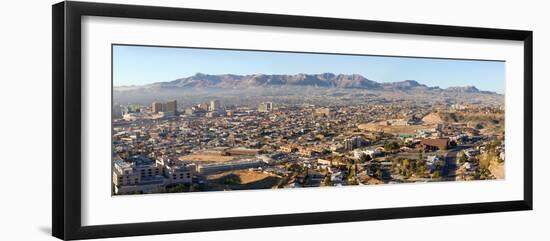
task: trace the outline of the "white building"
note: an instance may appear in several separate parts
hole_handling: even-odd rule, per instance
[[[115,194],[134,193],[147,193],[156,192],[164,189],[164,178],[162,175],[162,166],[145,157],[137,156],[132,156],[123,161],[121,159],[113,162],[112,181],[114,185],[114,190]]]
[[[430,170],[430,171],[434,171],[435,170],[437,166],[437,162],[440,160],[439,157],[434,155],[435,156],[428,156],[426,160],[426,164]]]
[[[162,191],[165,187],[182,183],[188,184],[192,182],[192,176],[195,170],[194,165],[186,164],[166,159],[160,159],[153,161],[142,156],[133,156],[123,160],[117,160],[113,162],[112,180],[115,194],[142,193],[150,193]]]
[[[166,178],[165,184],[175,184],[184,183],[188,184],[192,182],[192,171],[182,165],[168,165],[164,167],[164,175]]]
[[[259,113],[260,112],[271,112],[273,109],[273,103],[271,102],[261,102],[258,108]]]
[[[210,111],[214,111],[214,112],[219,110],[220,108],[221,110],[221,104],[219,100],[211,100],[210,105]]]
[[[469,148],[469,149],[464,150],[464,155],[465,153],[466,157],[471,158],[475,156],[476,155],[480,154],[480,151],[473,148]]]
[[[382,154],[380,150],[378,149],[369,149],[367,150],[354,150],[353,154],[354,158],[359,159],[363,154],[369,156],[370,156],[371,159],[373,159],[377,156],[381,155]]]

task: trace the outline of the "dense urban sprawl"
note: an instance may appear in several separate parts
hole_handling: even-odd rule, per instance
[[[113,194],[122,194],[288,188],[445,181],[497,179],[504,179],[504,112],[502,106],[475,104],[422,105],[411,103],[390,104],[336,105],[291,104],[260,101],[255,105],[245,104],[226,104],[219,100],[214,99],[208,102],[198,104],[178,106],[177,101],[154,102],[149,105],[130,104],[117,106],[121,113],[113,116],[113,131],[112,188]]]

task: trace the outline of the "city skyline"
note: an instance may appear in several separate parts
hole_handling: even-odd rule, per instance
[[[504,94],[496,94],[504,90],[504,62],[323,54],[128,46],[113,46],[112,134],[111,195],[123,195],[264,189],[268,190],[281,189],[443,182],[505,179],[505,121]],[[116,87],[125,84],[141,85],[132,87]]]
[[[240,75],[261,74],[316,74],[329,72],[337,74],[360,74],[367,78],[380,83],[395,82],[406,80],[415,80],[423,84],[444,88],[456,86],[475,86],[480,89],[504,94],[505,84],[505,61],[439,59],[425,58],[357,55],[253,51],[187,48],[113,45],[113,82],[114,86],[141,85],[159,82],[166,82],[200,73],[213,74],[236,74]]]

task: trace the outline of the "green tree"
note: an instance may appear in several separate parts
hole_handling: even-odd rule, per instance
[[[402,162],[401,169],[405,171],[409,171],[411,167],[410,160],[406,159],[403,159]]]
[[[384,144],[384,149],[387,150],[396,150],[400,148],[400,146],[398,142],[394,141],[392,142],[391,142]]]
[[[475,126],[475,129],[483,129],[484,128],[483,124],[478,122]]]
[[[373,176],[378,177],[379,177],[378,174],[380,174],[380,163],[378,161],[374,161],[370,163],[369,168],[369,169]]]
[[[416,162],[415,172],[417,175],[418,176],[424,176],[425,173],[427,169],[426,163],[423,157],[422,151],[420,151],[419,154],[419,158]]]
[[[376,172],[374,176],[378,178],[382,178],[383,174],[382,169],[379,168]]]
[[[409,179],[411,176],[411,172],[407,170],[406,169],[403,173],[404,179]]]
[[[186,189],[185,185],[180,183],[181,184],[179,184],[173,188],[172,188],[171,192],[177,193],[181,192],[185,192],[186,190]]]
[[[371,156],[369,155],[364,154],[366,153],[362,153],[359,159],[360,163],[364,163],[372,160]]]
[[[422,165],[417,165],[416,173],[418,177],[419,176],[423,177],[427,169],[426,165],[424,164]]]

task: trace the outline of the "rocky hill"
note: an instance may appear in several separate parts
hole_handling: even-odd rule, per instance
[[[397,82],[385,83],[381,83],[368,79],[360,74],[335,74],[331,73],[313,74],[299,74],[289,75],[275,74],[271,75],[265,74],[241,75],[228,74],[218,75],[213,75],[198,73],[195,75],[166,82],[159,82],[142,86],[115,86],[115,90],[152,89],[199,88],[223,88],[227,89],[242,88],[265,87],[298,86],[303,86],[333,88],[347,88],[377,90],[402,91],[415,91],[413,90],[428,91],[432,90],[465,93],[483,93],[492,94],[493,92],[478,90],[475,86],[451,87],[444,89],[437,87],[430,87],[413,80],[406,80]]]

